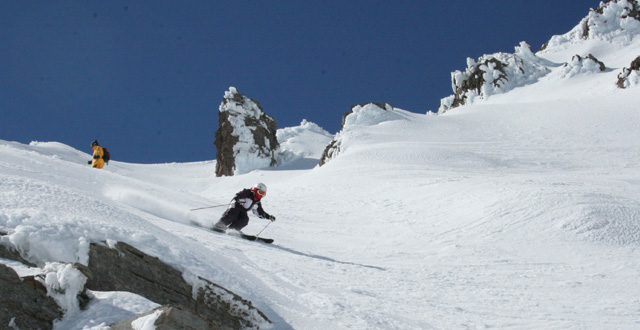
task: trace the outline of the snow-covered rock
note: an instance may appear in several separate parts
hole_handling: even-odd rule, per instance
[[[578,25],[566,34],[554,36],[542,47],[542,50],[553,47],[559,46],[566,43],[578,43],[584,40],[593,39],[605,40],[611,42],[615,41],[621,44],[626,44],[632,41],[640,32],[640,5],[637,0],[614,0],[601,2],[599,8],[590,11],[587,17],[583,18]]]
[[[570,62],[566,63],[563,67],[560,73],[560,78],[570,78],[577,75],[584,74],[596,73],[600,72],[605,71],[606,67],[604,63],[600,61],[591,54],[585,57],[578,55],[573,56]]]
[[[239,93],[235,87],[231,87],[225,93],[223,102],[219,105],[219,128],[215,134],[216,139],[214,143],[217,149],[216,176],[229,176],[247,173],[253,170],[277,165],[275,152],[278,147],[278,142],[276,137],[277,125],[274,119],[266,114],[256,101]]]
[[[334,136],[316,124],[305,119],[299,126],[283,128],[277,130],[277,137],[280,147],[278,151],[277,158],[278,166],[282,166],[289,165],[300,160],[307,159],[313,159],[316,165],[320,158],[324,149]]]
[[[638,56],[631,64],[629,68],[623,68],[621,72],[618,75],[617,87],[621,88],[627,88],[640,85],[640,56]]]
[[[52,262],[54,263],[47,263],[43,269],[45,274],[43,279],[40,279],[41,283],[46,287],[48,296],[52,297],[63,310],[68,317],[73,316],[80,312],[80,307],[78,297],[84,290],[87,279],[86,275],[69,263]]]
[[[477,99],[484,99],[492,95],[504,93],[517,87],[533,83],[549,72],[544,60],[536,56],[526,42],[521,42],[519,46],[515,47],[515,54],[510,54],[501,52],[482,56],[476,60],[467,58],[467,68],[464,72],[456,71],[451,74],[452,87],[454,94],[441,100],[438,112],[440,114],[445,112],[452,108],[467,104],[472,104]]]
[[[343,116],[341,130],[326,147],[320,159],[319,165],[321,166],[330,160],[338,156],[343,150],[345,146],[345,142],[350,139],[350,131],[353,127],[362,126],[373,126],[385,121],[395,120],[400,118],[400,114],[396,111],[390,103],[370,103],[366,104],[353,106],[350,112],[346,112]]]
[[[452,72],[452,87],[454,94],[440,100],[439,115],[462,105],[469,105],[495,94],[502,94],[516,88],[532,84],[566,61],[560,72],[554,72],[553,78],[558,79],[572,78],[577,75],[596,73],[605,71],[605,65],[588,51],[566,59],[560,59],[561,63],[555,63],[545,59],[544,55],[590,41],[613,45],[624,46],[632,44],[640,33],[640,3],[636,0],[612,0],[601,2],[597,9],[593,9],[570,31],[565,34],[553,36],[541,49],[539,53],[533,53],[527,42],[522,42],[513,54],[499,53],[483,56],[476,60],[468,58],[466,70]],[[618,86],[622,88],[636,84],[636,75],[632,68],[623,70],[619,76]]]

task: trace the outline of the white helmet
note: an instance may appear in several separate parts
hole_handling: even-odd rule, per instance
[[[267,189],[266,185],[262,183],[258,183],[251,189],[255,192],[261,197],[263,197],[266,195]]]

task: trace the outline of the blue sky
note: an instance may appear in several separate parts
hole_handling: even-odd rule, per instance
[[[380,1],[40,1],[0,1],[0,139],[25,143],[33,141],[57,141],[90,153],[90,142],[96,138],[111,151],[112,159],[136,163],[188,162],[215,159],[214,134],[218,127],[217,112],[225,91],[231,86],[260,103],[266,113],[275,118],[279,128],[297,126],[305,118],[334,133],[340,129],[341,117],[352,105],[370,102],[388,102],[399,108],[418,113],[437,110],[440,99],[452,94],[450,72],[466,69],[466,59],[502,51],[512,53],[521,40],[528,42],[535,51],[554,35],[566,33],[599,4],[599,0]]]

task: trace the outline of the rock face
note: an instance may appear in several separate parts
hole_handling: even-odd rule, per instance
[[[52,329],[54,320],[62,318],[63,313],[60,307],[56,303],[53,298],[47,296],[47,290],[43,285],[32,277],[27,277],[22,280],[13,269],[0,263],[0,329],[11,329],[12,325],[15,329],[29,330],[27,329]]]
[[[332,141],[326,147],[320,159],[319,166],[322,166],[332,159],[336,157],[341,153],[345,136],[349,134],[349,127],[355,125],[374,125],[384,121],[396,119],[397,116],[392,105],[388,103],[369,103],[365,104],[357,105],[352,106],[350,111],[343,114],[342,119],[341,131],[337,133]]]
[[[616,84],[618,88],[624,89],[640,85],[640,56],[638,56],[631,64],[629,68],[623,68],[621,72],[618,75],[618,80]]]
[[[337,156],[340,152],[340,144],[339,144],[337,139],[333,139],[327,146],[324,151],[321,157],[319,162],[319,166],[321,166],[325,165],[328,161]]]
[[[113,249],[97,244],[92,244],[89,254],[90,260],[88,267],[94,277],[87,281],[86,287],[92,290],[101,291],[126,291],[135,293],[159,304],[175,306],[185,311],[189,311],[203,320],[209,325],[206,329],[235,329],[251,327],[255,328],[264,323],[268,323],[266,316],[252,306],[250,302],[217,285],[202,278],[197,278],[199,283],[196,289],[184,280],[183,273],[163,263],[157,258],[147,255],[126,243],[118,242]]]
[[[136,318],[155,317],[153,321],[158,329],[232,329],[269,327],[270,322],[267,317],[250,303],[232,292],[201,277],[193,277],[188,283],[182,272],[143,252],[125,243],[119,242],[111,248],[101,244],[91,243],[89,253],[89,266],[73,264],[87,279],[84,289],[77,296],[79,307],[83,308],[89,299],[85,292],[86,289],[98,291],[125,291],[135,293],[163,306],[147,315],[139,316],[134,319],[120,322],[114,325],[113,329],[132,329],[132,323]],[[12,323],[20,329],[52,329],[54,320],[62,318],[63,312],[53,299],[47,295],[47,290],[41,282],[31,277],[20,278],[13,269],[0,263],[0,330]],[[0,255],[19,261],[24,260],[8,247],[0,245]]]
[[[279,145],[276,137],[277,125],[273,118],[264,113],[259,103],[239,93],[236,88],[232,87],[225,93],[223,102],[219,105],[219,127],[215,134],[215,145],[217,149],[216,176],[231,176],[246,173],[256,169],[263,168],[276,165],[276,152]]]

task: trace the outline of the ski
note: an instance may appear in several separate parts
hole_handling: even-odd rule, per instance
[[[240,233],[242,238],[253,241],[258,241],[269,244],[273,243],[274,239],[258,237],[253,235],[249,235],[242,233]]]
[[[218,233],[227,234],[231,236],[236,236],[247,240],[263,242],[263,243],[270,244],[274,242],[274,239],[260,237],[252,235],[245,234],[239,231],[232,230],[234,231],[230,232],[227,232],[227,231],[215,228],[207,228],[213,231]],[[234,235],[237,233],[239,235]]]

